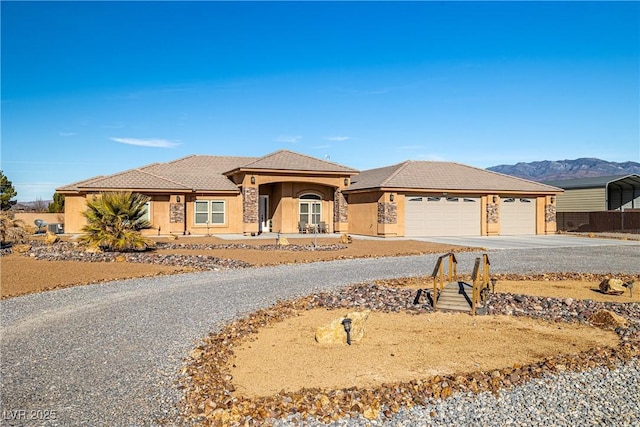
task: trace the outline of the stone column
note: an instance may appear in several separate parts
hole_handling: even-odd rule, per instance
[[[336,189],[334,193],[334,231],[343,233],[348,232],[348,205],[347,201],[345,197],[342,193],[340,189]]]
[[[253,235],[257,234],[259,230],[258,215],[259,210],[258,199],[258,187],[244,186],[242,190],[243,200],[243,231],[245,235]]]
[[[548,197],[546,201],[545,210],[545,234],[552,234],[556,233],[557,229],[556,207],[553,201],[552,202],[553,197]]]
[[[380,236],[397,236],[398,209],[396,203],[391,201],[391,194],[386,193],[379,199],[377,207],[377,234]]]
[[[499,235],[500,231],[500,200],[498,196],[494,195],[488,195],[487,197],[486,212],[487,230],[487,235]]]

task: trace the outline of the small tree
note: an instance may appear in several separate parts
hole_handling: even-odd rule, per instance
[[[0,246],[4,246],[8,244],[21,243],[25,241],[27,236],[27,232],[24,228],[25,223],[21,220],[14,219],[11,213],[0,213]]]
[[[9,210],[17,202],[14,200],[10,200],[18,195],[12,183],[4,174],[0,169],[0,210],[5,211]]]
[[[34,212],[42,212],[40,213],[47,212],[47,210],[48,204],[40,198],[39,197],[33,202],[32,207]]]
[[[94,247],[98,247],[104,250],[113,251],[138,251],[145,250],[154,246],[154,242],[141,234],[140,230],[150,228],[150,223],[144,217],[146,213],[146,204],[150,198],[140,194],[128,192],[105,192],[87,201],[87,209],[83,214],[89,223],[82,229],[86,234],[81,237],[80,241]]]
[[[63,213],[64,211],[65,200],[65,196],[56,192],[53,195],[53,200],[48,206],[48,212],[51,213]]]

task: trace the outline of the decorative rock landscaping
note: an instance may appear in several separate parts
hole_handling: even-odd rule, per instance
[[[94,252],[86,251],[76,243],[66,242],[58,242],[52,245],[39,242],[35,242],[30,245],[18,245],[13,251],[19,248],[22,253],[39,260],[59,261],[108,262],[127,262],[179,266],[201,271],[252,267],[249,263],[238,260],[226,259],[211,256],[199,255],[166,255],[156,254],[151,251],[122,253],[116,252]],[[248,249],[268,251],[282,250],[291,251],[333,251],[343,249],[344,245],[335,244],[318,246],[308,245],[288,245],[284,246],[274,245],[216,244],[201,244],[159,243],[155,246],[159,249],[190,249],[194,250],[233,249]],[[10,249],[5,252],[10,253]]]
[[[418,314],[431,312],[430,305],[412,305],[415,290],[397,287],[403,279],[387,281],[395,287],[372,284],[355,285],[337,293],[321,293],[292,301],[282,302],[270,308],[253,313],[222,328],[220,332],[210,335],[201,346],[192,351],[191,358],[183,370],[184,376],[182,386],[185,391],[183,413],[184,421],[217,425],[267,425],[287,423],[299,424],[344,423],[375,422],[393,419],[397,425],[411,425],[410,420],[417,414],[405,412],[417,410],[451,397],[488,392],[497,396],[501,390],[510,390],[527,385],[534,380],[551,376],[562,390],[561,379],[572,380],[565,372],[589,372],[603,367],[614,371],[622,366],[637,372],[640,353],[640,303],[602,303],[594,301],[537,297],[509,294],[491,294],[488,301],[488,315],[504,314],[537,318],[552,322],[576,322],[602,325],[603,319],[620,317],[625,321],[613,326],[621,341],[617,348],[594,348],[585,352],[549,357],[527,366],[516,365],[488,372],[474,372],[437,376],[424,380],[384,384],[374,389],[362,389],[355,387],[340,390],[304,389],[294,392],[283,392],[267,397],[250,398],[235,394],[235,388],[226,366],[232,360],[234,347],[242,340],[266,326],[283,320],[299,311],[322,307],[327,309],[340,308],[389,312],[405,311]],[[421,422],[438,416],[437,411],[414,419]],[[490,423],[491,418],[476,419],[477,424]],[[610,326],[611,322],[604,320],[604,327]],[[448,418],[448,423],[455,423],[456,419]],[[585,420],[575,419],[578,424]]]

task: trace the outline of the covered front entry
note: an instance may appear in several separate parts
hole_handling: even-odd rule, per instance
[[[270,182],[259,184],[254,187],[257,196],[250,197],[250,195],[244,197],[244,217],[248,217],[247,213],[253,210],[255,214],[255,229],[257,233],[273,232],[286,233],[308,232],[312,230],[319,232],[332,232],[341,230],[337,227],[334,214],[335,210],[336,187],[312,182],[297,182],[293,181],[277,182],[278,177],[268,177]],[[255,180],[267,181],[267,177],[261,176]],[[251,190],[244,193],[252,193]]]
[[[536,198],[504,198],[501,200],[500,217],[500,235],[523,235],[536,234]]]
[[[449,197],[417,195],[413,196],[407,195],[405,199],[405,233],[406,237],[480,235],[481,231],[481,199],[474,197]]]

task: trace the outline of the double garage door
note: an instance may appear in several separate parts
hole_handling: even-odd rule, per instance
[[[472,197],[442,197],[420,196],[405,196],[405,235],[409,237],[430,236],[479,236],[481,232],[481,199]],[[500,204],[500,235],[519,235],[536,234],[536,198],[502,198]]]
[[[419,196],[405,196],[405,233],[406,237],[429,236],[443,236],[480,235],[481,213],[481,198],[463,197],[441,197]]]

